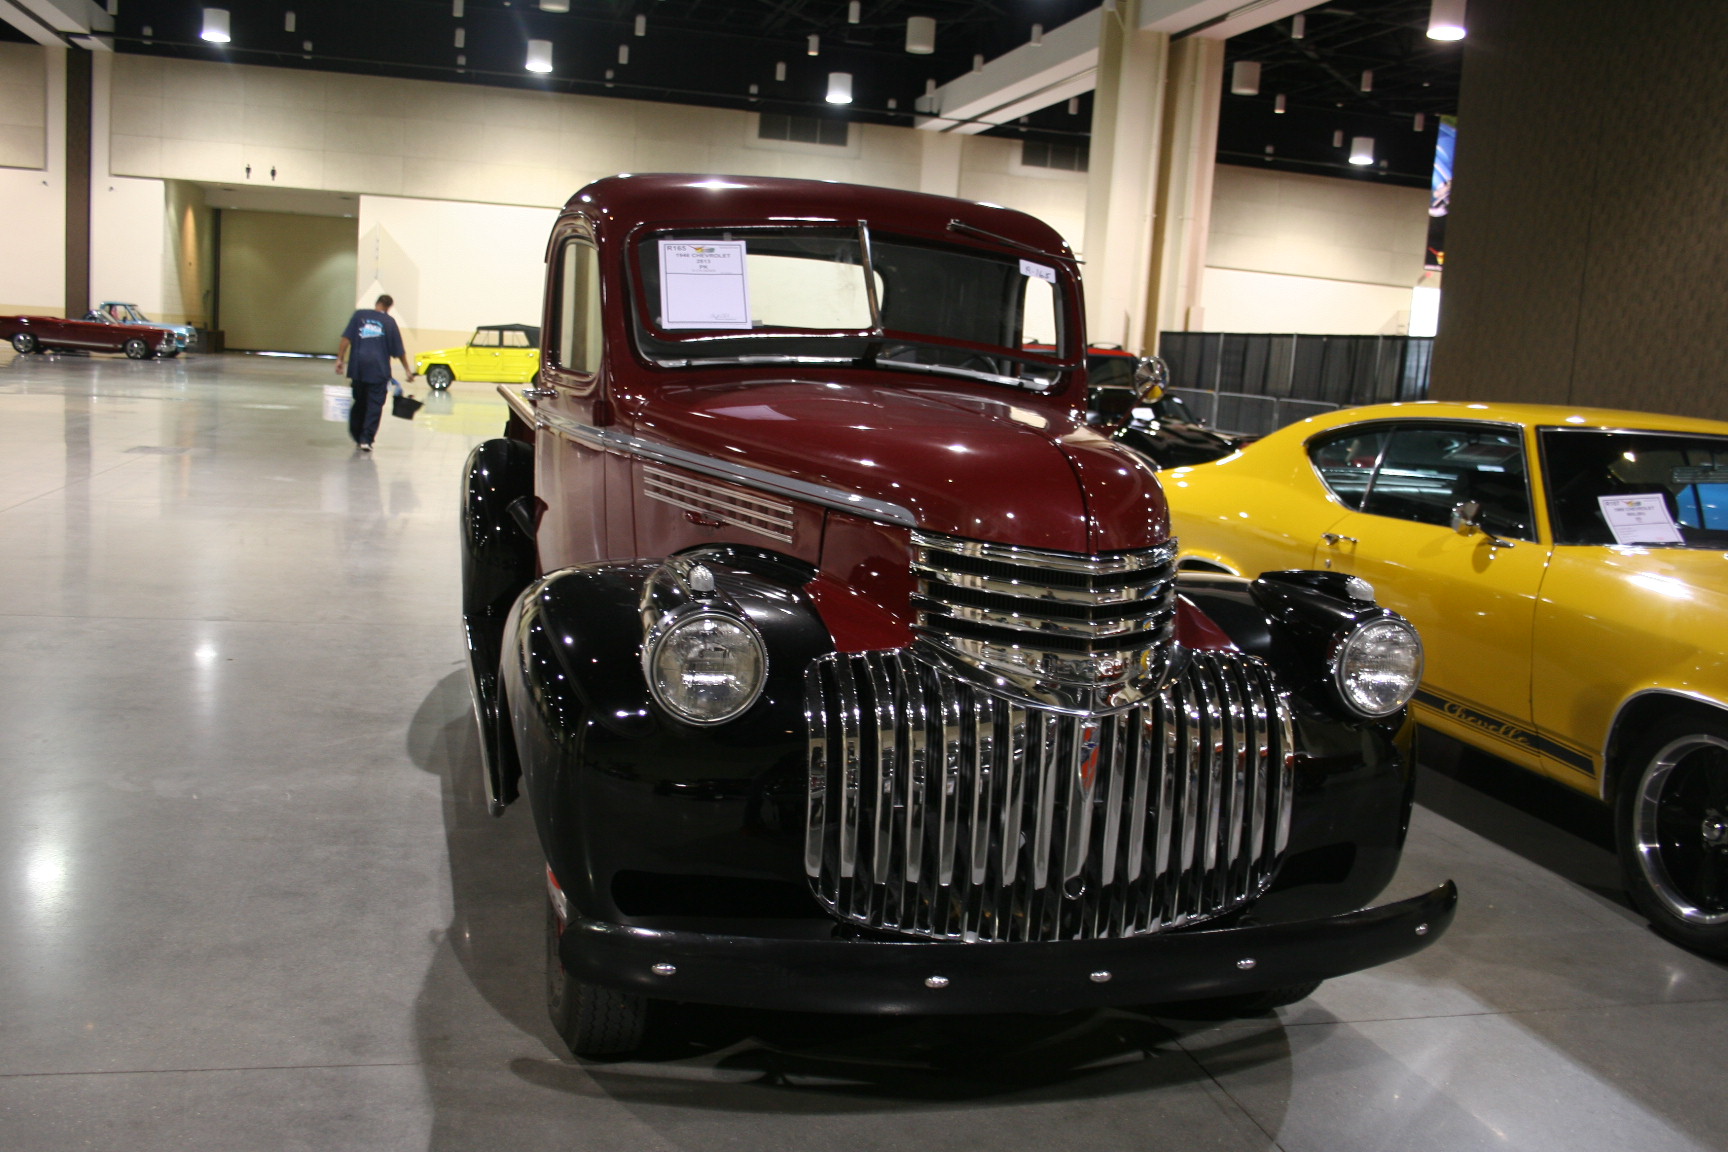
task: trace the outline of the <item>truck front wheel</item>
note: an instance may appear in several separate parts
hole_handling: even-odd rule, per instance
[[[560,928],[558,916],[549,897],[546,914],[546,972],[548,1013],[555,1029],[574,1055],[580,1058],[621,1057],[641,1048],[646,1034],[648,1003],[644,997],[602,988],[573,979],[565,969],[559,954]]]

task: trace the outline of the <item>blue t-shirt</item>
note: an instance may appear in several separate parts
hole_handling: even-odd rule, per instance
[[[373,309],[359,309],[354,312],[342,335],[351,344],[348,365],[348,378],[357,383],[384,383],[391,379],[391,359],[404,356],[404,346],[395,320],[386,313]]]

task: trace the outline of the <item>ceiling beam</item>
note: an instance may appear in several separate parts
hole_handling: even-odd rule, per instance
[[[1107,14],[1101,7],[1044,34],[1042,45],[1025,44],[936,89],[933,95],[919,98],[917,129],[967,134],[979,133],[1095,89],[1101,21]],[[1312,0],[1140,0],[1138,21],[1142,29],[1176,36],[1193,35],[1211,39],[1226,39],[1312,7]]]
[[[90,0],[0,0],[0,18],[37,42],[50,47],[65,47],[72,43],[80,47],[112,50],[113,16]]]

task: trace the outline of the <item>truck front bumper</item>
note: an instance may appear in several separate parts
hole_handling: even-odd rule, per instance
[[[1423,895],[1379,907],[1305,922],[1164,933],[1127,939],[1023,943],[965,943],[764,937],[631,927],[573,918],[561,936],[560,955],[570,977],[590,984],[676,1001],[825,1013],[919,1014],[1046,1013],[1120,1005],[1153,1004],[1260,992],[1333,978],[1411,955],[1437,940],[1454,918],[1458,890],[1450,881]]]

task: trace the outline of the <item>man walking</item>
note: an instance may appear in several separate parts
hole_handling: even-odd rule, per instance
[[[379,296],[374,309],[359,309],[354,312],[341,337],[335,370],[338,375],[346,373],[351,382],[353,400],[349,420],[349,430],[360,451],[371,452],[391,378],[390,360],[400,359],[409,383],[416,375],[406,358],[403,342],[396,321],[388,314],[394,299],[387,294]]]

